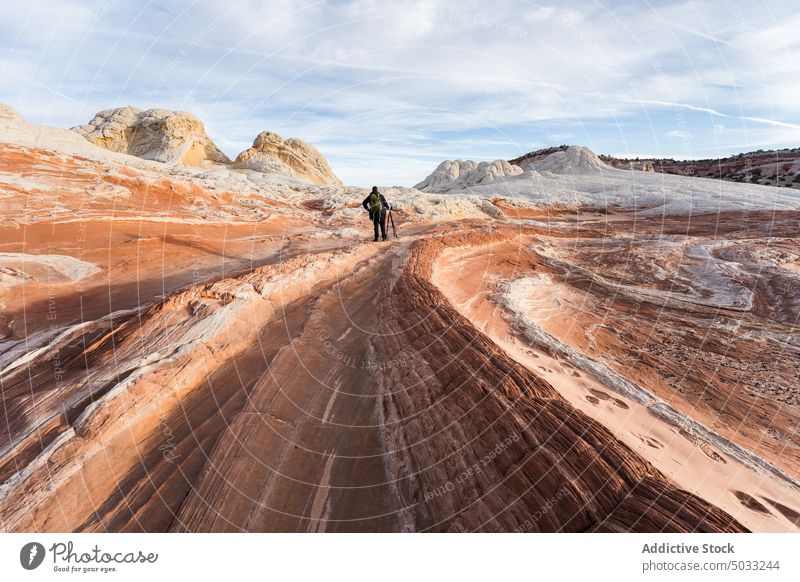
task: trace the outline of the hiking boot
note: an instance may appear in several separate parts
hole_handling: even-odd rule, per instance
[[[379,239],[377,237],[373,239],[373,242],[378,242]]]
[[[382,239],[382,241],[386,241],[388,237],[385,237],[385,235]]]

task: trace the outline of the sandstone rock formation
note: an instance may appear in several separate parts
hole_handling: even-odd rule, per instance
[[[488,198],[503,197],[516,206],[571,206],[606,210],[610,208],[634,208],[645,214],[679,215],[725,211],[761,210],[766,207],[792,211],[798,204],[798,198],[787,188],[767,188],[755,185],[730,183],[723,189],[713,182],[654,172],[630,172],[607,165],[590,150],[579,146],[564,146],[530,153],[511,161],[528,170],[511,178],[472,186],[464,193]]]
[[[423,180],[413,187],[422,191],[442,191],[447,189],[463,172],[467,172],[473,170],[477,167],[477,162],[470,160],[445,160],[439,164],[433,172]]]
[[[518,176],[523,173],[523,169],[504,160],[496,160],[492,162],[477,162],[470,160],[445,160],[427,178],[414,187],[420,190],[430,192],[444,192],[467,189],[473,186],[491,183],[501,178]]]
[[[562,151],[557,151],[544,157],[531,160],[522,159],[518,163],[524,170],[534,170],[540,172],[551,172],[555,174],[574,174],[614,169],[600,160],[597,155],[588,148],[580,146],[570,146]]]
[[[528,369],[537,370],[573,406],[603,423],[620,440],[647,457],[683,490],[697,491],[691,483],[700,474],[706,475],[702,496],[752,529],[781,528],[797,521],[794,512],[783,513],[776,498],[794,497],[799,492],[797,443],[790,440],[792,402],[799,392],[789,386],[800,368],[797,347],[780,348],[798,308],[775,315],[777,326],[767,333],[758,332],[767,304],[774,302],[770,288],[791,275],[786,269],[758,268],[766,256],[800,259],[798,252],[784,256],[790,246],[791,214],[774,221],[765,213],[750,214],[748,239],[717,245],[740,228],[742,216],[734,212],[710,220],[677,216],[662,223],[633,217],[614,222],[615,237],[587,221],[564,221],[559,225],[550,220],[535,234],[503,238],[497,231],[490,246],[445,251],[435,263],[432,279],[460,313]],[[747,250],[761,246],[770,250],[757,259]],[[753,341],[766,346],[760,354],[746,349]],[[786,357],[774,362],[776,350]],[[685,374],[686,362],[691,362],[691,374]],[[719,415],[732,420],[720,424]],[[770,232],[778,234],[769,244]]]
[[[341,182],[331,170],[325,158],[314,146],[296,138],[284,139],[275,132],[265,131],[259,134],[254,141],[252,147],[244,151],[237,156],[233,164],[234,168],[255,170],[261,172],[279,172],[287,167],[289,172],[299,175],[316,184],[342,186]]]
[[[512,164],[519,165],[523,162],[531,162],[545,157],[557,152],[566,150],[569,146],[567,145],[562,145],[558,146],[553,146],[532,151],[508,161]]]
[[[10,120],[17,121],[21,121],[22,117],[15,109],[8,105],[0,103],[0,119]]]
[[[389,445],[389,466],[396,473],[391,485],[403,509],[399,517],[406,528],[425,531],[649,531],[735,531],[741,528],[731,517],[671,485],[653,467],[645,465],[601,427],[568,405],[546,380],[517,363],[456,310],[435,285],[434,264],[446,247],[485,247],[514,234],[482,231],[413,242],[409,260],[397,280],[382,285],[380,304],[388,307],[384,323],[387,331],[373,339],[379,360],[411,361],[414,365],[379,367],[376,371],[384,401],[382,417]],[[556,504],[557,512],[540,512],[538,518],[531,509]]]
[[[531,181],[540,177],[542,172],[558,175],[592,174],[599,171],[614,170],[589,149],[579,146],[565,146],[557,148],[550,148],[531,153],[511,161],[499,160],[492,162],[477,162],[470,160],[445,160],[424,180],[414,186],[421,191],[442,193],[469,190],[485,193],[485,187],[492,188],[499,185],[497,181],[502,181],[503,189],[507,191],[521,188],[533,190]]]
[[[101,111],[86,125],[77,126],[72,129],[93,143],[111,151],[130,154],[144,159],[170,163],[178,163],[190,165],[199,165],[207,161],[219,164],[230,163],[230,159],[219,149],[207,135],[201,121],[187,112],[156,109],[143,111],[133,106]]]

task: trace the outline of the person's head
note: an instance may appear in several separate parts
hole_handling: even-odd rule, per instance
[[[372,189],[372,193],[374,194],[378,193],[378,188],[377,186],[373,186]]]

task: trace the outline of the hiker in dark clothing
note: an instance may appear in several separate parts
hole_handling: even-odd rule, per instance
[[[378,230],[380,225],[382,240],[387,240],[386,227],[386,213],[391,208],[382,194],[378,190],[377,186],[373,186],[371,193],[362,201],[362,206],[369,212],[369,216],[373,223],[374,227],[374,237],[373,242],[378,241]]]

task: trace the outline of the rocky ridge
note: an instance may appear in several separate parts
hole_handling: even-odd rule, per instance
[[[688,176],[711,178],[730,181],[800,189],[800,148],[789,148],[778,150],[759,150],[721,158],[716,158],[689,160],[678,160],[671,158],[656,158],[632,159],[603,155],[599,156],[604,162],[614,167]]]

